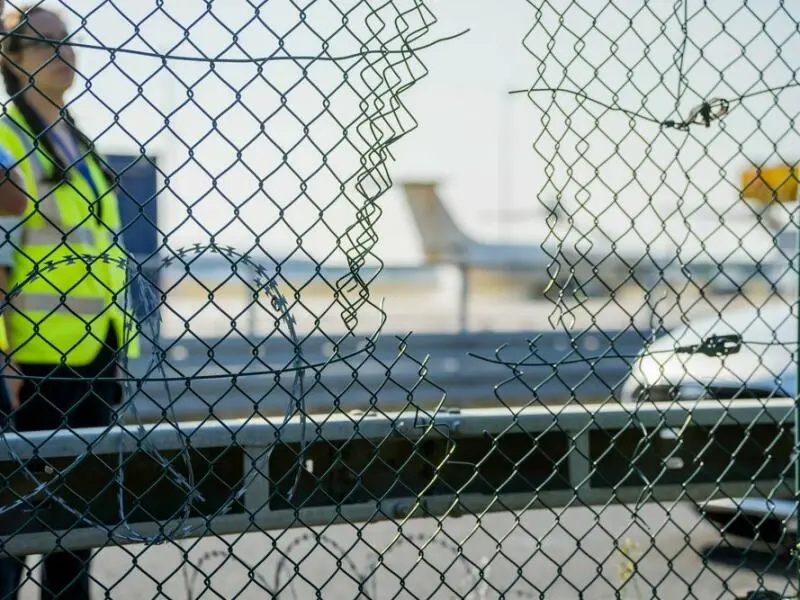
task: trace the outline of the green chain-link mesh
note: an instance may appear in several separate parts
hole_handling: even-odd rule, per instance
[[[763,518],[736,507],[722,525],[702,512],[706,499],[725,500],[734,479],[756,505],[793,499],[793,412],[764,423],[781,399],[795,397],[797,332],[795,68],[800,10],[783,1],[592,2],[588,0],[529,2],[532,25],[519,48],[536,62],[509,93],[527,96],[540,124],[530,152],[539,203],[548,208],[541,275],[550,285],[529,310],[549,312],[549,331],[387,334],[389,314],[374,292],[386,271],[376,249],[384,196],[392,187],[390,147],[417,126],[406,92],[426,75],[425,52],[456,37],[423,0],[332,0],[211,3],[68,3],[28,6],[8,23],[2,53],[8,99],[0,130],[10,156],[0,187],[0,208],[11,206],[15,189],[30,196],[24,214],[1,215],[5,253],[3,314],[9,329],[3,442],[0,446],[0,535],[11,556],[0,560],[0,598],[22,561],[23,594],[66,588],[65,577],[93,587],[94,597],[368,598],[724,598],[793,593],[792,518],[770,508]],[[77,323],[110,364],[53,359],[51,350]],[[261,510],[294,514],[287,529],[260,527]],[[143,198],[132,185],[139,169],[157,177],[154,191]],[[136,252],[142,225],[157,231],[157,247]],[[51,539],[44,555],[25,556],[27,540]],[[111,447],[87,427],[122,428]],[[109,347],[109,314],[123,321],[122,338]],[[63,106],[53,97],[67,72],[74,78]],[[89,560],[87,531],[103,533],[102,547]],[[18,442],[29,431],[47,432],[35,450]],[[733,406],[750,406],[752,421],[730,421]],[[274,431],[275,443],[253,438],[264,422]],[[108,157],[120,145],[130,152],[122,168]],[[131,200],[134,218],[113,215]],[[104,309],[89,310],[93,294],[104,297]],[[712,405],[720,417],[698,425]],[[23,351],[36,342],[42,363]],[[451,249],[468,261],[471,246]],[[272,240],[289,243],[277,257]],[[529,414],[546,424],[531,431]],[[228,525],[245,514],[250,526]]]

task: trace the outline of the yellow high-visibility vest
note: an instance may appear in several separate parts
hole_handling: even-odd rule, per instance
[[[13,360],[22,363],[66,364],[76,366],[88,364],[98,355],[109,331],[113,326],[120,347],[125,345],[129,357],[137,357],[140,351],[131,310],[124,311],[126,276],[124,266],[112,261],[126,257],[120,233],[121,222],[117,197],[109,187],[101,170],[88,156],[85,160],[100,198],[96,198],[90,183],[83,178],[77,168],[69,169],[63,182],[53,185],[43,180],[55,166],[42,149],[35,149],[29,127],[15,105],[8,104],[5,117],[0,118],[0,142],[15,159],[31,202],[24,213],[21,246],[14,253],[14,265],[9,282],[9,290],[17,290],[7,309],[10,313],[9,342]],[[89,207],[99,199],[102,221]]]
[[[0,323],[0,352],[6,353],[9,349],[8,339],[5,326],[3,323]]]

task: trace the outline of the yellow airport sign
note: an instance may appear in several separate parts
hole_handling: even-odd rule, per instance
[[[783,203],[796,201],[798,189],[798,166],[778,165],[766,167],[753,167],[745,170],[742,175],[741,186],[743,198],[767,204],[775,201]]]

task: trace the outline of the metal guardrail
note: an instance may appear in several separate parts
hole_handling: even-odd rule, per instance
[[[0,490],[0,505],[9,505],[25,493],[30,500],[0,515],[0,531],[7,552],[24,554],[48,551],[56,541],[65,550],[106,545],[112,536],[122,544],[135,541],[121,536],[131,527],[141,535],[167,535],[171,540],[202,535],[209,530],[219,535],[256,529],[265,530],[354,522],[532,509],[551,506],[688,501],[700,508],[707,499],[775,491],[791,473],[793,399],[736,400],[724,411],[716,401],[700,401],[691,412],[667,403],[642,406],[633,412],[624,405],[608,405],[592,410],[579,406],[525,408],[514,415],[506,409],[471,409],[430,414],[414,411],[354,419],[342,414],[312,416],[306,424],[295,418],[284,424],[252,419],[133,428],[117,427],[7,435],[0,465],[5,484]],[[176,456],[190,438],[191,469],[180,460],[172,461],[170,474],[150,455],[155,447],[164,457]],[[56,494],[30,495],[31,484],[19,463],[42,478]],[[118,504],[123,500],[127,519],[123,528]],[[199,492],[203,499],[190,502],[188,489]],[[20,513],[36,509],[35,521]],[[124,471],[124,489],[114,477]]]
[[[575,398],[587,403],[602,401],[614,395],[627,377],[634,359],[652,332],[591,330],[584,332],[488,332],[457,334],[412,334],[408,339],[408,356],[430,356],[424,363],[425,381],[420,384],[422,364],[399,355],[400,339],[382,336],[371,346],[365,338],[347,338],[334,349],[334,341],[319,335],[307,338],[300,343],[306,379],[305,410],[312,413],[377,409],[385,411],[402,411],[410,405],[429,410],[439,405],[446,389],[445,405],[463,408],[492,407],[502,403],[519,406],[527,403],[560,404]],[[274,337],[260,342],[245,340],[239,333],[227,339],[201,340],[188,338],[163,340],[159,348],[166,356],[163,374],[149,367],[151,347],[143,348],[143,358],[130,362],[129,371],[143,383],[132,398],[143,421],[163,419],[170,395],[178,420],[204,419],[211,414],[218,418],[237,418],[258,412],[264,415],[283,415],[289,402],[296,403],[291,390],[292,371],[277,378],[273,371],[292,368],[296,350],[291,341]],[[507,366],[510,360],[537,364],[520,368],[516,374]],[[475,357],[493,358],[501,346],[504,365]]]

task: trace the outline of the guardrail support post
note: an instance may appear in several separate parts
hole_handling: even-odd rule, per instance
[[[458,265],[460,277],[459,300],[459,333],[466,333],[467,329],[468,317],[469,289],[469,265],[465,262]]]

